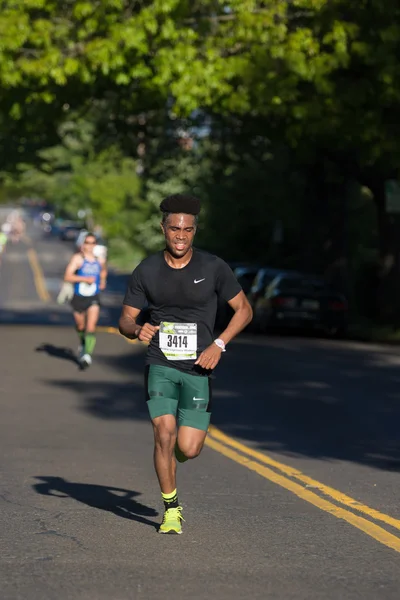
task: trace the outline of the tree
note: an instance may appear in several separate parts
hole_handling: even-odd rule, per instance
[[[76,218],[80,211],[88,212],[94,224],[101,226],[107,238],[128,241],[132,253],[139,259],[145,255],[146,249],[138,241],[138,233],[148,214],[147,207],[141,196],[141,182],[136,172],[136,162],[130,158],[122,155],[119,149],[114,146],[97,153],[93,150],[93,123],[81,120],[64,122],[60,128],[59,135],[62,141],[59,145],[44,149],[38,153],[40,165],[18,164],[19,177],[9,181],[9,189],[15,187],[20,193],[35,194]]]
[[[151,131],[177,117],[187,116],[200,109],[205,114],[221,116],[238,128],[248,132],[256,122],[259,128],[257,134],[275,148],[287,146],[291,159],[285,164],[308,183],[304,195],[310,197],[307,212],[323,216],[325,198],[329,198],[329,214],[341,213],[326,230],[331,239],[331,261],[340,260],[346,251],[347,190],[356,182],[371,189],[376,203],[382,256],[398,255],[396,229],[384,211],[384,181],[398,175],[400,72],[398,62],[400,39],[400,7],[388,0],[361,0],[350,5],[343,0],[281,0],[275,3],[262,0],[233,0],[227,4],[221,0],[144,0],[134,3],[123,0],[101,0],[58,3],[51,0],[0,0],[0,112],[3,116],[3,134],[11,139],[11,161],[22,152],[32,152],[54,136],[50,123],[61,123],[71,111],[83,111],[93,104],[104,106],[104,128],[112,129],[125,155],[133,156],[151,141]],[[254,176],[255,159],[243,160],[243,169]],[[238,175],[242,167],[232,166]],[[294,195],[293,206],[300,201]]]

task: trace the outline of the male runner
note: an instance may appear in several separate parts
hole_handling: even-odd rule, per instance
[[[176,459],[181,462],[199,455],[203,446],[210,420],[211,381],[210,376],[227,344],[252,320],[252,310],[232,271],[224,260],[192,247],[201,202],[196,198],[179,194],[165,198],[160,205],[163,215],[161,226],[165,236],[166,249],[143,260],[132,273],[124,300],[119,325],[120,332],[127,337],[149,343],[147,354],[145,381],[148,407],[153,426],[155,443],[154,462],[165,507],[164,518],[158,532],[180,534],[182,517],[176,489]],[[218,339],[213,338],[218,296],[228,302],[235,312],[231,320]],[[144,305],[150,314],[149,322],[139,326],[137,319]]]
[[[80,252],[74,254],[65,271],[64,281],[74,283],[74,294],[71,301],[76,327],[80,341],[78,352],[78,359],[82,370],[92,364],[92,356],[96,341],[95,331],[100,312],[99,290],[104,290],[106,286],[107,270],[105,261],[94,256],[93,249],[97,242],[94,234],[88,233],[83,242]]]

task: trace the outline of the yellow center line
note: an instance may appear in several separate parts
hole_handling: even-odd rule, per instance
[[[341,492],[335,489],[309,477],[298,470],[275,460],[267,455],[249,447],[228,436],[214,426],[210,426],[209,432],[213,437],[221,442],[246,454],[280,471],[289,477],[294,478],[328,496],[338,502],[367,515],[371,518],[381,521],[395,528],[400,530],[400,520],[394,518],[378,511],[363,504]]]
[[[335,505],[307,489],[284,476],[279,474],[267,467],[241,454],[217,441],[211,437],[206,438],[206,445],[213,449],[226,457],[243,466],[255,472],[274,483],[286,489],[305,501],[330,514],[349,523],[350,524],[386,546],[400,553],[400,539],[379,526],[341,507]]]
[[[32,248],[29,248],[27,252],[30,265],[33,273],[34,281],[37,293],[40,299],[47,303],[50,299],[50,295],[46,287],[43,272],[38,259],[36,251]]]

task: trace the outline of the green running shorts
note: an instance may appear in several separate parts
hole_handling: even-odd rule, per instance
[[[211,382],[208,376],[198,376],[183,372],[173,368],[157,365],[148,365],[145,371],[145,384],[147,396],[147,403],[151,419],[168,414],[172,414],[176,417],[179,426],[188,426],[207,432],[210,421],[211,389]]]

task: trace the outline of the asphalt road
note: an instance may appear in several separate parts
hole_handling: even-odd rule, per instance
[[[155,532],[162,515],[162,504],[152,465],[152,435],[143,398],[142,373],[145,347],[128,343],[111,329],[116,325],[125,282],[124,276],[113,274],[104,302],[94,364],[87,372],[79,372],[75,360],[76,339],[69,307],[56,305],[55,298],[72,247],[53,238],[44,238],[39,229],[29,222],[27,241],[8,246],[0,267],[0,600],[151,600],[155,599],[276,600],[398,600],[400,596],[400,519],[399,496],[400,448],[400,352],[392,348],[305,338],[240,336],[227,350],[215,378],[213,426],[201,457],[178,467],[178,488],[185,519],[183,536],[160,536]]]

